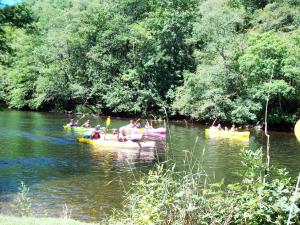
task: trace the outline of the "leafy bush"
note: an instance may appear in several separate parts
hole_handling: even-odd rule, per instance
[[[291,201],[290,201],[294,188],[290,178],[287,177],[287,172],[282,169],[273,169],[273,175],[265,177],[266,182],[263,182],[265,167],[262,161],[262,149],[256,151],[244,150],[241,152],[243,159],[244,170],[240,173],[242,180],[240,183],[235,183],[226,185],[222,182],[218,183],[210,183],[206,173],[200,169],[198,170],[177,171],[175,165],[172,166],[164,164],[158,165],[145,177],[133,185],[132,192],[128,194],[126,208],[122,211],[115,212],[114,217],[103,223],[112,224],[205,224],[229,224],[233,225],[238,224],[258,224],[285,224],[288,218]],[[295,204],[293,212],[293,220],[296,224],[300,222],[299,217],[295,217],[299,213],[299,209]],[[299,202],[299,195],[296,200]]]

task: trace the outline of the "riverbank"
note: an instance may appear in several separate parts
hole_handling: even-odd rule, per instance
[[[97,223],[86,223],[78,221],[72,219],[60,218],[53,218],[43,217],[39,218],[33,217],[20,217],[10,216],[0,215],[0,224],[3,225],[94,225]]]

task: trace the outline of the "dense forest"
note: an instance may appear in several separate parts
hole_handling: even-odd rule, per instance
[[[250,124],[262,123],[266,102],[269,97],[269,122],[275,125],[292,124],[300,116],[300,0],[98,0],[85,1],[75,0],[28,0],[19,5],[0,7],[0,100],[9,107],[19,109],[44,110],[66,110],[89,111],[98,113],[149,116],[164,115],[185,117],[201,121],[211,121],[216,120],[229,123]]]

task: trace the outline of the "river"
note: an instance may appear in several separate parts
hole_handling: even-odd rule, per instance
[[[28,196],[32,201],[33,215],[42,216],[63,216],[63,206],[67,205],[72,218],[87,221],[96,221],[110,215],[112,208],[122,208],[122,204],[124,193],[129,190],[133,181],[145,174],[157,161],[171,160],[175,162],[179,169],[183,167],[185,159],[190,157],[195,161],[199,160],[212,179],[219,180],[223,179],[228,183],[238,179],[235,173],[241,169],[241,159],[239,153],[241,148],[249,148],[254,149],[266,146],[266,140],[262,132],[251,130],[250,141],[244,141],[220,139],[209,139],[204,136],[205,127],[198,124],[174,123],[168,123],[168,140],[158,140],[158,150],[132,151],[119,150],[111,151],[101,151],[90,145],[77,143],[75,139],[77,135],[70,131],[63,130],[62,125],[66,124],[70,118],[66,115],[54,113],[22,112],[7,110],[2,110],[0,114],[1,131],[0,136],[0,214],[15,214],[15,199],[22,180],[30,189]],[[296,139],[293,133],[271,132],[271,165],[281,167],[286,167],[292,176],[296,177],[300,170],[300,144]],[[110,127],[119,127],[128,123],[128,120],[112,118]],[[105,118],[89,117],[93,124],[105,124]],[[163,126],[163,123],[155,123],[154,126]]]

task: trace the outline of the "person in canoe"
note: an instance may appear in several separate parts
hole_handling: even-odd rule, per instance
[[[138,121],[136,121],[135,126],[135,128],[141,128],[141,123]]]
[[[96,129],[92,132],[90,137],[92,138],[90,139],[100,139],[101,138],[100,131],[100,127],[102,126],[98,125],[94,128]]]
[[[70,121],[70,123],[68,125],[71,127],[76,127],[78,124],[77,120],[76,120],[72,118]]]
[[[236,131],[237,131],[237,129],[234,124],[233,124],[231,128],[230,129],[231,132]]]
[[[221,124],[218,124],[217,128],[216,126],[216,130],[221,131],[223,131]]]
[[[153,129],[153,128],[148,121],[147,119],[145,126],[145,129]]]
[[[87,128],[91,128],[92,127],[90,121],[91,120],[87,120],[82,126],[82,127]]]
[[[134,128],[136,125],[133,120],[130,120],[130,123],[127,125],[125,126],[128,128]]]
[[[113,134],[114,135],[118,135],[118,130],[117,129],[113,129],[112,135]]]
[[[122,142],[126,142],[127,140],[126,133],[124,129],[122,129],[121,133],[119,135],[119,141]]]

